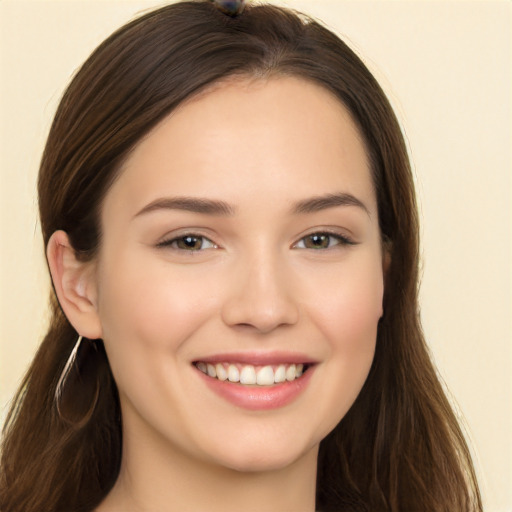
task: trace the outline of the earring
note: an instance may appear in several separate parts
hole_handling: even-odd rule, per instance
[[[95,342],[79,336],[59,378],[55,391],[54,399],[58,416],[66,422],[80,428],[86,424],[92,415],[98,399],[99,391],[99,384],[97,372],[98,360],[98,349]]]

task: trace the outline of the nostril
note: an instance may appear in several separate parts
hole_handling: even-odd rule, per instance
[[[233,278],[233,287],[222,305],[222,318],[226,325],[246,330],[250,328],[264,334],[269,333],[280,326],[293,325],[297,323],[300,315],[297,301],[285,288],[289,285],[279,283],[273,276],[275,272],[271,270],[264,271],[266,267],[246,277],[242,276],[238,279]]]

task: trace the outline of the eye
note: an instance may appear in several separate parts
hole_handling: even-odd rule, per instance
[[[342,245],[354,245],[354,242],[347,237],[342,235],[324,232],[319,232],[310,234],[302,238],[294,247],[302,249],[312,249],[316,250],[321,249],[329,249],[335,246]]]
[[[189,234],[185,234],[185,235],[160,242],[156,247],[170,247],[177,250],[181,250],[190,252],[194,252],[212,248],[217,248],[217,245],[209,239],[201,235]]]

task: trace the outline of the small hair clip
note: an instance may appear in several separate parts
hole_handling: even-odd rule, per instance
[[[219,10],[226,14],[234,17],[242,13],[244,9],[245,5],[245,0],[210,0]]]

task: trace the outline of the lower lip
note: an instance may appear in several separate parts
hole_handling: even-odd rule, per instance
[[[209,387],[213,391],[220,396],[234,405],[249,410],[268,410],[275,409],[286,406],[297,398],[306,388],[311,378],[314,367],[309,367],[307,371],[300,377],[290,382],[286,382],[269,386],[251,386],[225,381],[210,377],[197,369],[199,375]]]

